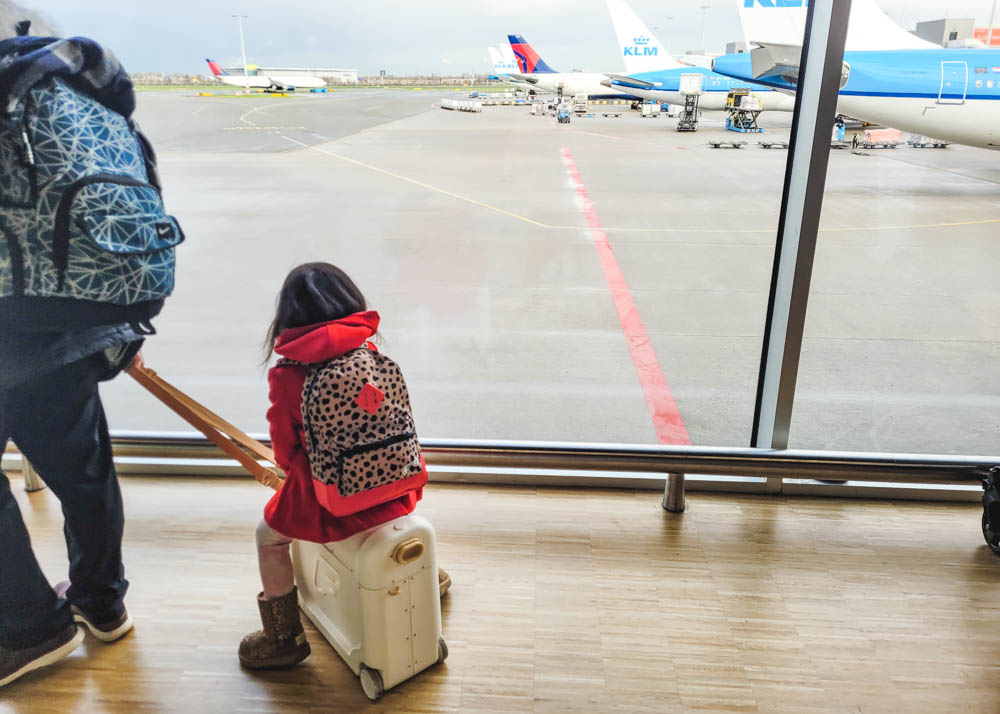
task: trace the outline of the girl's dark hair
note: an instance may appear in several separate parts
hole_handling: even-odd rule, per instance
[[[317,262],[304,264],[293,269],[286,278],[278,296],[275,317],[268,330],[265,343],[266,359],[272,354],[279,335],[284,330],[337,320],[366,310],[366,300],[357,286],[340,268],[328,263]]]

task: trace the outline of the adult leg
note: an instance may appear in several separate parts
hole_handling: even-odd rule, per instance
[[[67,603],[58,601],[32,551],[30,539],[6,476],[0,472],[0,649],[21,650],[33,647],[49,640],[72,624],[73,618]],[[0,455],[5,450],[8,438],[7,429],[8,418],[7,397],[6,392],[0,392]]]
[[[124,577],[121,552],[124,519],[121,494],[112,459],[110,437],[97,385],[107,369],[103,355],[98,354],[66,366],[10,391],[10,430],[17,444],[60,500],[65,518],[64,530],[69,552],[71,585],[67,593],[68,600],[96,622],[112,622],[124,614],[123,600],[128,584]]]

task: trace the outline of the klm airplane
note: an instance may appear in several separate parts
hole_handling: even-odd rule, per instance
[[[1000,49],[944,49],[913,36],[893,23],[872,0],[853,0],[837,111],[843,114],[898,129],[976,147],[1000,150]],[[735,0],[746,38],[757,46],[750,54],[717,57],[712,68],[720,74],[742,81],[750,81],[793,95],[798,83],[799,65],[808,2],[801,0]]]
[[[725,110],[729,91],[733,89],[751,88],[765,110],[793,111],[795,98],[765,87],[718,74],[706,68],[689,66],[676,61],[623,0],[607,0],[627,75],[609,74],[602,84],[631,95],[670,104],[683,105],[686,101],[680,91],[681,75],[702,75],[702,93],[699,100],[700,108],[706,110]]]

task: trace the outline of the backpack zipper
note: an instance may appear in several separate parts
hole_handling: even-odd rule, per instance
[[[373,451],[390,446],[394,444],[409,440],[416,437],[416,433],[412,432],[391,436],[381,440],[360,445],[341,451],[341,459],[344,459]]]
[[[22,128],[21,134],[24,146],[24,158],[27,165],[33,169],[35,166],[35,158],[28,133],[26,129]]]

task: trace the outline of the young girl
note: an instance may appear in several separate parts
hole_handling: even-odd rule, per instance
[[[366,300],[345,272],[327,263],[309,263],[293,269],[286,279],[277,300],[277,313],[267,336],[268,358],[274,351],[283,358],[268,373],[271,406],[267,414],[276,462],[288,478],[265,508],[264,515],[255,532],[263,592],[257,596],[263,629],[245,637],[239,647],[240,664],[249,669],[287,668],[300,662],[311,653],[301,624],[289,547],[293,538],[322,543],[345,539],[357,533],[411,513],[423,491],[418,486],[393,499],[351,515],[336,517],[319,502],[307,450],[307,439],[303,423],[303,388],[311,366],[321,364],[367,345],[378,329],[379,315],[366,309]],[[421,459],[414,466],[425,475]]]

